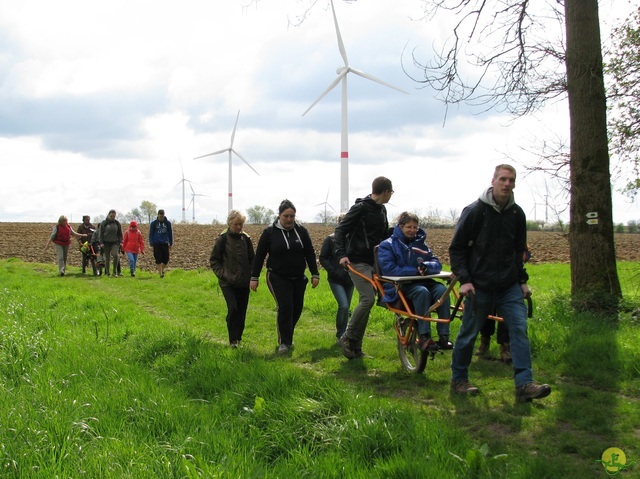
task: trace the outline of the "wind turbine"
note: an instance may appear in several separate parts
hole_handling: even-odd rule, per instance
[[[191,181],[187,179],[185,179],[184,172],[182,165],[180,160],[181,174],[182,172],[182,179],[173,187],[180,185],[178,184],[182,183],[182,223],[186,222],[186,218],[185,215],[186,211],[185,206],[185,182],[187,182],[191,185]]]
[[[329,86],[311,105],[301,116],[304,116],[330,91],[341,81],[342,86],[341,125],[341,180],[340,209],[344,212],[349,209],[349,187],[348,158],[349,160],[348,147],[347,94],[347,77],[348,73],[353,73],[364,78],[378,83],[406,94],[407,92],[395,86],[381,80],[371,75],[355,69],[350,66],[340,32],[333,1],[331,0],[331,5],[337,38],[339,52],[344,62],[344,66],[340,67],[335,72],[339,75]]]
[[[328,190],[327,195],[324,202],[316,205],[314,206],[319,206],[324,205],[324,212],[323,223],[326,224],[327,222],[327,206],[329,206],[333,211],[337,213],[333,207],[328,203],[329,189]]]
[[[199,194],[195,193],[195,192],[191,184],[191,182],[189,182],[192,193],[191,195],[192,197],[189,206],[192,206],[192,221],[195,222],[195,197],[198,196],[202,196],[206,197],[209,195]]]
[[[235,154],[239,158],[258,175],[260,174],[244,159],[240,153],[233,148],[234,139],[238,122],[240,111],[238,111],[231,137],[230,146],[227,148],[194,158],[195,160],[223,153],[228,151],[229,156],[228,167],[228,211],[232,211],[233,207],[232,184],[232,154]]]

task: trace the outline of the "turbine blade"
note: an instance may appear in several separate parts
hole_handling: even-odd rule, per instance
[[[348,69],[344,69],[329,86],[305,111],[301,116],[304,116],[318,103],[339,83],[349,70]]]
[[[243,158],[241,154],[234,149],[231,149],[231,151],[235,154],[248,166],[259,176],[260,176],[258,172],[250,165],[248,161]]]
[[[195,192],[190,182],[189,185],[193,194],[195,195]]]
[[[370,80],[398,91],[404,93],[408,95],[409,93],[402,89],[384,81],[377,78],[371,75],[355,69],[349,68],[350,71],[357,75]]]
[[[230,151],[230,148],[226,148],[221,150],[220,150],[204,155],[194,158],[194,160],[200,159],[206,157],[211,156],[229,151]]]
[[[331,0],[331,5],[334,21],[337,38],[339,51],[342,58],[344,62],[344,67],[348,66],[348,60],[346,51],[341,35],[334,6],[333,0]]]
[[[236,119],[232,133],[231,138],[230,148],[232,148],[233,147],[234,139],[238,122],[240,111],[239,109],[237,115]]]

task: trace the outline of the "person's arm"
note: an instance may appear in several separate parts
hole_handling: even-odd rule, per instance
[[[149,245],[152,246],[153,246],[154,242],[154,234],[155,224],[155,220],[150,223],[149,234]]]
[[[527,241],[526,220],[526,216],[523,210],[519,207],[519,213],[516,228],[517,226],[516,235],[516,252],[515,257],[516,267],[518,274],[518,280],[520,284],[523,295],[526,298],[530,297],[532,293],[527,283],[529,276],[524,265],[524,252],[527,251]]]
[[[428,275],[437,274],[442,271],[442,265],[440,261],[433,253],[426,243],[424,243],[424,247],[427,252],[422,263],[418,266],[418,270],[421,274]]]
[[[455,229],[453,237],[449,247],[450,262],[452,271],[457,277],[461,285],[472,282],[471,274],[468,267],[469,256],[471,249],[471,244],[476,238],[472,236],[472,230],[473,217],[471,207],[466,207],[463,211]]]
[[[315,252],[310,236],[308,232],[305,228],[301,228],[301,236],[303,244],[305,255],[307,265],[312,275],[312,287],[314,288],[318,286],[320,278]]]
[[[144,238],[142,234],[138,229],[136,233],[136,240],[138,244],[138,249],[140,253],[140,254],[144,254]]]
[[[82,238],[87,236],[87,234],[83,234],[75,231],[74,230],[71,226],[69,226],[71,234],[75,237],[78,238]]]
[[[222,247],[223,237],[221,234],[216,240],[212,249],[210,257],[210,266],[216,276],[220,279],[222,279],[223,273],[223,254]]]
[[[173,245],[174,241],[173,237],[172,226],[171,222],[167,220],[168,228],[168,235],[169,247],[171,248]]]
[[[260,238],[256,249],[254,258],[252,263],[250,285],[251,290],[256,291],[258,286],[260,274],[266,257],[268,253],[271,230],[271,227],[267,227],[263,232]]]
[[[388,276],[414,276],[419,275],[417,267],[417,263],[413,265],[401,264],[394,250],[393,243],[398,240],[394,238],[393,239],[383,241],[378,247],[378,264],[383,275]]]

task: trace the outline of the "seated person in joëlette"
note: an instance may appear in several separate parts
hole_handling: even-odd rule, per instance
[[[386,276],[419,276],[437,274],[441,272],[442,266],[439,260],[433,253],[426,243],[426,232],[419,227],[419,218],[414,213],[404,212],[399,215],[391,237],[381,242],[378,248],[378,263],[382,274]],[[447,288],[443,283],[432,279],[426,279],[422,281],[415,281],[401,285],[402,294],[413,304],[414,313],[423,316],[427,316],[429,309],[445,292]],[[418,321],[418,331],[422,349],[434,350],[443,349],[453,349],[453,344],[449,340],[449,323],[437,323],[438,341],[434,341],[431,336],[431,322],[425,321]],[[399,297],[394,285],[390,283],[385,283],[383,301],[387,303],[394,303]],[[450,319],[450,302],[448,296],[436,310],[439,319]]]

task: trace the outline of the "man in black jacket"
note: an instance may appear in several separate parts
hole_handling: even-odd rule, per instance
[[[377,177],[372,184],[372,193],[364,198],[359,198],[335,229],[335,252],[341,266],[346,267],[349,263],[357,271],[365,276],[372,277],[374,270],[374,247],[388,236],[388,225],[387,212],[384,205],[388,203],[393,193],[392,184],[390,180],[384,177]],[[345,332],[340,341],[343,354],[350,359],[363,357],[362,343],[371,310],[375,303],[375,290],[370,282],[353,273],[349,273],[359,296],[359,303],[353,311]]]
[[[468,381],[468,370],[473,354],[474,342],[487,316],[495,311],[502,316],[509,331],[515,383],[515,397],[519,403],[548,396],[552,390],[548,385],[535,383],[532,377],[531,354],[527,330],[526,309],[523,299],[532,294],[527,284],[528,276],[523,265],[523,254],[526,249],[526,218],[522,208],[515,203],[513,192],[515,187],[516,171],[512,166],[503,164],[496,167],[491,185],[478,200],[464,209],[458,222],[449,250],[451,266],[460,283],[460,293],[466,298],[461,326],[452,355],[452,372],[451,391],[457,394],[478,394],[479,390]]]

